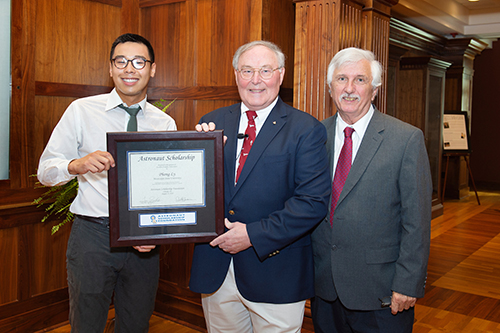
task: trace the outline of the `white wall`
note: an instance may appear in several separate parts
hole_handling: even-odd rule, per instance
[[[10,125],[10,111],[11,89],[11,61],[10,57],[11,15],[11,0],[0,0],[0,8],[2,9],[0,12],[0,59],[1,63],[0,70],[0,179],[9,179],[9,139],[10,135],[9,131]]]

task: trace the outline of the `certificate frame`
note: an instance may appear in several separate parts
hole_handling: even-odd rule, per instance
[[[208,242],[224,232],[223,135],[223,130],[207,132],[185,131],[145,132],[107,132],[107,148],[115,160],[115,165],[108,172],[110,246],[115,247],[180,243]]]

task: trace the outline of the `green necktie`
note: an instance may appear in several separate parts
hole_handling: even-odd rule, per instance
[[[127,107],[123,104],[121,104],[117,106],[125,110],[130,116],[129,123],[128,121],[127,131],[137,131],[137,119],[136,115],[141,110],[140,106],[134,107]]]

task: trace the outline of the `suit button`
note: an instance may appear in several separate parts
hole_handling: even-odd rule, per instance
[[[339,248],[335,245],[333,245],[332,248],[333,251],[337,250]]]
[[[235,213],[234,210],[229,210],[229,214],[232,215],[236,214]]]

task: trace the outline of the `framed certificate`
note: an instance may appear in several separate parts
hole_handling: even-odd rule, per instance
[[[223,131],[217,131],[200,133],[195,131],[167,131],[165,132],[127,132],[107,133],[107,148],[115,160],[116,166],[108,171],[109,210],[110,228],[110,243],[112,247],[174,243],[208,242],[224,231],[223,147]]]

